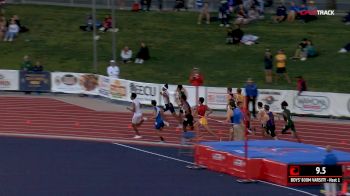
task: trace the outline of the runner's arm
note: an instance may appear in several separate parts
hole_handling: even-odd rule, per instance
[[[208,113],[207,111],[206,116],[208,116],[213,113],[213,110],[207,106]]]

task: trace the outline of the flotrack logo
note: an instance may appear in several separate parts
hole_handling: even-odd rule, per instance
[[[212,159],[215,160],[220,161],[225,160],[226,157],[224,155],[216,153],[215,153],[213,154],[212,155]]]
[[[302,96],[297,96],[294,100],[294,104],[299,108],[304,111],[309,111],[320,112],[329,108],[330,102],[329,98],[322,96],[312,96],[300,95]]]
[[[335,10],[302,10],[304,11],[300,11],[299,14],[303,16],[304,15],[313,15],[317,16],[315,15],[326,16],[335,15]]]
[[[236,166],[240,167],[244,167],[246,163],[245,162],[245,161],[239,159],[235,159],[233,162],[233,165]]]

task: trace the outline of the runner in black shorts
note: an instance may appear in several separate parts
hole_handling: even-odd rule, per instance
[[[188,102],[187,103],[187,99],[186,95],[182,95],[181,97],[182,107],[185,114],[185,117],[183,121],[183,131],[186,132],[187,132],[187,128],[189,125],[191,131],[192,130],[194,129],[193,123],[194,125],[193,120],[193,118],[191,108]]]
[[[287,130],[290,129],[291,129],[293,137],[296,138],[299,143],[301,142],[301,141],[296,132],[295,126],[293,121],[291,117],[291,113],[290,110],[287,109],[288,103],[285,101],[284,100],[281,104],[281,107],[283,111],[282,113],[284,121],[285,121],[285,125],[283,129],[282,130],[282,134],[288,134]]]
[[[175,112],[174,106],[173,105],[170,101],[170,99],[168,89],[168,84],[166,84],[162,87],[162,91],[160,93],[163,97],[164,102],[165,106],[164,112],[169,111],[170,111],[173,117],[177,119],[178,119],[178,117]]]
[[[179,119],[179,126],[176,128],[181,128],[183,127],[182,122],[183,115],[184,111],[183,112],[182,105],[181,96],[184,95],[187,97],[187,93],[185,89],[184,89],[182,85],[178,85],[176,91],[176,95],[175,100],[176,98],[176,103],[178,104],[179,108],[178,121]]]

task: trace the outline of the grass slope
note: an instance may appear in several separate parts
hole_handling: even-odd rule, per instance
[[[139,43],[142,39],[149,45],[152,58],[149,62],[142,65],[129,64],[121,66],[121,74],[123,78],[134,80],[161,83],[188,83],[188,75],[192,67],[196,66],[201,68],[205,75],[207,86],[242,86],[247,77],[253,77],[258,84],[260,88],[287,89],[295,89],[294,81],[291,85],[282,80],[277,84],[268,85],[264,83],[263,62],[263,56],[265,48],[269,48],[274,52],[280,48],[284,48],[289,57],[293,54],[298,42],[304,37],[312,39],[316,47],[320,53],[319,57],[302,62],[298,61],[288,61],[287,68],[291,77],[302,75],[307,79],[310,90],[319,91],[350,92],[349,78],[350,74],[350,55],[336,53],[340,48],[350,41],[350,26],[344,26],[340,21],[340,17],[334,16],[322,17],[317,21],[307,24],[303,24],[298,22],[292,23],[273,24],[269,18],[265,20],[243,27],[245,33],[260,36],[259,44],[252,46],[234,46],[225,44],[226,29],[219,27],[216,22],[209,25],[196,25],[197,13],[183,12],[178,13],[166,12],[133,13],[128,11],[117,11],[117,25],[120,30],[117,34],[117,56],[122,46],[129,45],[135,54],[139,47]],[[40,59],[45,65],[45,70],[56,71],[92,72],[92,34],[80,31],[78,27],[84,23],[85,17],[91,9],[53,6],[23,5],[11,5],[6,8],[6,17],[15,14],[20,16],[22,23],[30,28],[30,33],[23,34],[14,43],[0,42],[0,69],[18,69],[24,54],[29,54],[34,59]],[[111,33],[102,33],[98,45],[99,73],[105,74],[105,69],[111,56]],[[98,18],[102,19],[110,10],[98,10]]]

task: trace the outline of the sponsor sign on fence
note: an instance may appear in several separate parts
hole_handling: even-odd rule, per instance
[[[51,81],[50,76],[51,76],[50,72],[36,72],[20,71],[20,90],[23,91],[37,91],[46,92],[51,91]]]
[[[139,99],[141,103],[146,104],[150,104],[151,102],[151,100],[155,100],[158,102],[159,102],[160,94],[160,86],[159,84],[145,83],[140,82],[128,81],[129,85],[128,84],[129,93],[135,93],[137,94],[137,98]]]
[[[52,92],[77,93],[78,94],[82,93],[85,94],[97,95],[98,94],[98,90],[99,82],[98,83],[99,76],[94,74],[71,73],[69,73],[71,72],[52,72],[52,88],[51,86]]]
[[[0,90],[19,90],[19,71],[15,70],[0,70]]]

